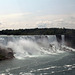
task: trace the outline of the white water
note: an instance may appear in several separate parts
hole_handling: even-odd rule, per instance
[[[62,36],[62,45],[65,45],[64,35],[60,35]]]
[[[6,38],[6,36],[4,37],[0,37],[0,41],[2,45],[3,44],[4,46],[4,43],[6,47],[12,48],[15,54],[14,55],[16,58],[23,59],[26,57],[31,57],[43,55],[48,54],[56,54],[62,52],[64,52],[59,49],[61,48],[59,47],[64,46],[65,41],[64,43],[64,37],[62,34],[62,43],[60,45],[62,46],[59,46],[59,43],[58,43],[55,35],[48,36],[40,35],[42,36],[38,35],[35,36],[11,36]]]
[[[23,36],[17,39],[17,37],[16,39],[15,37],[13,41],[9,41],[7,44],[7,47],[9,47],[13,49],[15,53],[15,57],[21,59],[25,58],[26,57],[30,57],[42,55],[47,54],[51,54],[52,52],[55,53],[56,51],[55,52],[55,48],[54,44],[51,48],[50,45],[51,42],[51,45],[55,43],[56,43],[56,37],[54,36],[52,37],[48,36],[48,38],[45,38],[45,36],[40,36],[42,37],[38,36],[40,37],[36,36],[32,37],[33,36]],[[52,39],[54,40],[51,40]],[[49,41],[50,40],[52,41]]]

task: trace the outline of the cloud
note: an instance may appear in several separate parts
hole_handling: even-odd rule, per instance
[[[1,23],[0,23],[1,26],[3,24]]]
[[[40,21],[36,23],[38,28],[47,28],[47,26],[51,24],[51,21]]]
[[[75,29],[75,17],[71,16],[67,16],[69,17],[54,19],[56,20],[44,21],[39,21],[37,24],[39,28],[43,28],[41,27],[45,28],[49,28],[54,27],[61,28],[65,27],[66,28],[71,28]]]
[[[36,27],[41,28],[50,28],[54,27],[52,28],[56,27],[61,28],[62,27],[63,29],[63,27],[67,28],[71,28],[75,29],[75,15],[74,14],[72,15],[40,15],[28,12],[29,13],[16,13],[5,15],[0,15],[0,19],[1,25],[0,23],[1,26],[0,27],[1,31],[3,29],[18,29],[33,28],[38,28]]]

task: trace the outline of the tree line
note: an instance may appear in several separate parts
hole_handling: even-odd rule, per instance
[[[21,29],[15,30],[11,30],[5,29],[7,30],[2,30],[0,31],[0,35],[74,35],[75,37],[75,29],[71,29],[59,28],[37,28],[33,29]]]

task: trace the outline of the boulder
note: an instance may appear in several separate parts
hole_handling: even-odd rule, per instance
[[[9,59],[13,58],[14,57],[13,53],[14,54],[12,49],[10,48],[8,48],[0,46],[0,60]]]

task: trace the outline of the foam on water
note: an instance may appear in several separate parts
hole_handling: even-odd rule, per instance
[[[2,45],[4,46],[5,45],[7,47],[12,48],[14,52],[14,56],[19,59],[24,59],[26,57],[33,57],[42,55],[53,54],[62,53],[63,51],[64,50],[60,50],[61,45],[59,48],[59,46],[55,35],[51,35],[47,36],[48,35],[44,36],[44,35],[39,36],[41,35],[37,35],[35,36],[15,36],[5,37],[7,36],[3,37],[1,35],[0,40]],[[64,35],[62,35],[62,44],[61,44],[63,48],[64,44]]]
[[[20,39],[20,41],[19,39],[17,43],[17,41],[11,42],[12,41],[8,42],[7,46],[13,49],[15,53],[15,57],[17,57],[21,59],[21,58],[30,56],[35,55],[33,56],[37,55],[50,54],[51,53],[50,49],[45,50],[47,49],[46,48],[41,46],[35,42],[28,39],[29,40],[25,39]]]
[[[13,49],[15,53],[15,57],[21,59],[26,57],[30,57],[33,56],[31,57],[40,55],[49,54],[56,53],[57,51],[56,47],[58,46],[54,46],[58,44],[57,43],[55,40],[56,40],[55,36],[51,37],[51,38],[50,40],[50,36],[49,38],[45,37],[41,36],[43,37],[35,37],[27,36],[29,37],[25,36],[27,37],[22,36],[24,37],[20,37],[17,41],[15,37],[14,41],[10,41],[7,43],[7,47],[9,47]],[[52,39],[54,40],[52,41],[51,39]],[[37,38],[37,39],[36,40],[36,38]]]

